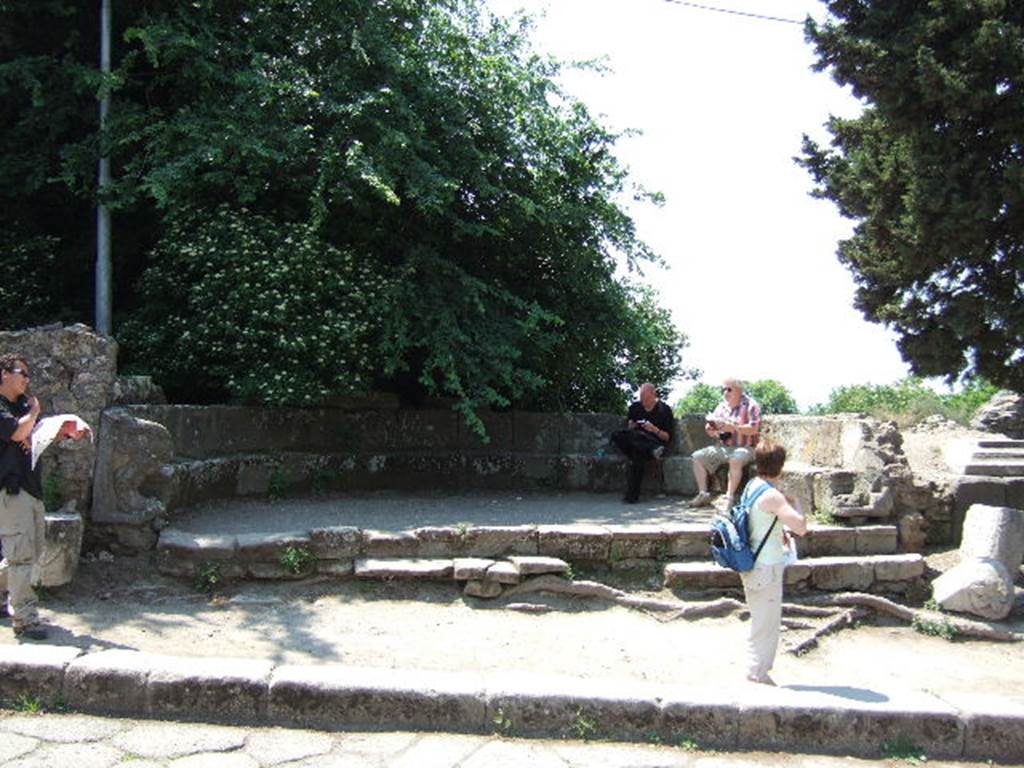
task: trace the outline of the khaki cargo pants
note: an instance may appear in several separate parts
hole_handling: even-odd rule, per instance
[[[43,502],[24,491],[12,496],[0,489],[0,536],[2,540],[4,557],[0,564],[0,592],[8,591],[8,610],[15,628],[32,625],[38,621],[37,597],[33,588],[39,577],[38,561],[45,541],[45,511]]]

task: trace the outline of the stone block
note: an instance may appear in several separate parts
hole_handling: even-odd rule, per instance
[[[515,438],[517,451],[529,454],[558,454],[560,450],[560,428],[559,417],[554,414],[515,412]]]
[[[61,697],[63,679],[67,666],[82,653],[78,648],[47,645],[27,645],[0,645],[0,699],[10,705],[23,696],[33,697],[47,704],[52,704]]]
[[[282,666],[273,671],[270,683],[270,718],[310,726],[378,728],[382,729],[435,730],[454,732],[481,732],[485,726],[485,700],[481,678],[474,675],[418,671],[406,669],[364,668],[318,665],[314,666]]]
[[[729,569],[723,568],[715,563],[700,562],[702,563],[670,563],[665,566],[664,575],[664,584],[666,588],[687,590],[736,588],[742,586],[739,574]]]
[[[875,579],[879,581],[910,581],[923,578],[926,568],[925,559],[919,554],[911,553],[900,555],[872,556],[867,559],[874,565]]]
[[[513,563],[506,561],[499,561],[490,566],[485,573],[484,580],[501,584],[518,584],[521,580],[521,576],[518,569]]]
[[[532,575],[549,574],[564,574],[569,572],[569,564],[558,558],[539,556],[511,556],[509,560],[520,576],[524,577]]]
[[[702,749],[718,749],[732,752],[739,746],[739,709],[735,702],[709,689],[685,691],[674,690],[662,699],[662,713],[661,736],[668,743],[678,743],[685,738],[693,741]]]
[[[593,525],[543,525],[538,527],[538,554],[557,557],[570,561],[607,561],[610,550],[612,535],[605,527]]]
[[[487,438],[487,442],[462,419],[457,419],[458,435],[458,444],[460,449],[466,450],[507,451],[511,452],[516,450],[515,438],[516,412],[497,413],[481,409],[477,414],[483,424]]]
[[[826,557],[804,562],[811,567],[811,583],[815,588],[828,591],[851,590],[867,590],[874,581],[874,566],[861,560],[838,557]]]
[[[609,561],[614,562],[630,559],[665,559],[669,553],[669,533],[663,526],[655,525],[636,524],[634,525],[613,525],[605,526],[613,537],[609,546]]]
[[[475,580],[481,580],[484,578],[488,568],[495,564],[495,560],[484,558],[455,558],[453,566],[453,578],[458,581]]]
[[[316,560],[310,560],[297,572],[279,562],[253,562],[242,565],[246,577],[258,580],[298,580],[308,577],[318,569]]]
[[[463,547],[462,530],[456,527],[422,527],[414,530],[414,534],[418,542],[417,554],[422,557],[453,557],[461,552]]]
[[[666,533],[668,546],[667,556],[673,558],[685,558],[710,557],[710,542],[711,528],[709,523],[672,523],[661,526]]]
[[[136,525],[148,522],[165,511],[165,504],[160,498],[144,494],[141,489],[163,488],[167,481],[159,470],[172,459],[173,441],[167,429],[159,423],[137,418],[124,408],[114,408],[104,411],[99,425],[90,519],[96,523],[120,523]]]
[[[362,544],[361,548],[365,556],[371,558],[404,558],[415,557],[420,554],[420,541],[414,532],[410,531],[391,532],[367,529],[363,533]]]
[[[664,482],[664,490],[667,494],[686,496],[696,495],[698,489],[694,477],[692,461],[689,455],[682,456],[672,455],[665,458],[662,463]]]
[[[904,740],[919,745],[931,756],[943,758],[958,758],[963,745],[963,727],[955,710],[938,700],[922,694],[907,694],[893,699],[857,689],[826,689],[819,690],[796,690],[778,689],[768,692],[757,691],[744,699],[739,716],[739,743],[743,748],[800,752],[829,752],[846,755],[878,756],[881,745]]]
[[[1010,573],[1015,573],[1024,559],[1024,511],[1006,507],[1000,507],[978,504],[973,504],[967,511],[964,521],[962,541],[960,547],[961,558],[995,559],[1001,562]]]
[[[147,713],[157,717],[202,717],[229,721],[262,719],[266,718],[269,696],[269,682],[274,663],[267,661],[218,657],[210,658],[161,656],[153,658],[147,682]]]
[[[1001,506],[1006,504],[1006,481],[1000,478],[972,477],[963,476],[958,479],[953,490],[956,510],[965,511],[974,504],[984,504],[994,506]]]
[[[538,536],[536,526],[524,525],[522,526],[505,526],[471,527],[464,530],[462,536],[464,554],[473,556],[489,558],[512,555],[538,555]]]
[[[501,595],[503,591],[501,583],[495,581],[469,580],[464,587],[464,595],[471,597],[486,599],[492,599]]]
[[[77,569],[83,536],[83,522],[81,516],[65,507],[59,512],[45,515],[45,540],[40,558],[41,566],[41,584],[46,587],[60,586],[71,582]],[[74,507],[74,501],[67,506]]]
[[[106,712],[135,715],[147,709],[146,683],[153,661],[152,655],[135,651],[115,649],[102,651],[75,659],[68,666],[65,672],[63,684],[63,698],[70,707],[83,711]]]
[[[649,737],[651,732],[657,732],[660,714],[653,687],[638,684],[618,683],[613,691],[599,681],[520,674],[488,677],[487,704],[487,721],[501,720],[509,722],[512,733],[557,738],[603,738],[625,740],[637,740]]]
[[[454,567],[453,561],[449,559],[428,559],[406,558],[380,559],[364,558],[355,561],[354,575],[359,578],[396,579],[451,579]]]
[[[964,750],[961,759],[967,761],[993,761],[1012,764],[1018,762],[1024,753],[1024,699],[980,693],[953,693],[944,695],[945,700],[960,711],[960,716],[965,726]]]
[[[857,529],[847,527],[831,526],[820,526],[814,525],[808,532],[806,536],[797,539],[798,543],[798,551],[802,555],[812,557],[843,556],[854,555],[857,551]]]
[[[328,560],[320,560],[318,559],[316,563],[316,573],[324,575],[342,577],[350,576],[354,574],[354,560],[350,559]]]
[[[1010,478],[1006,480],[1006,488],[1005,505],[1020,510],[1024,510],[1024,478]]]
[[[564,455],[573,454],[595,455],[600,449],[608,447],[610,434],[623,426],[623,417],[610,414],[596,414],[577,413],[563,415],[551,414],[552,419],[558,427],[559,441],[557,452]]]
[[[293,531],[278,533],[250,533],[238,534],[236,538],[237,542],[236,559],[242,563],[268,563],[279,564],[283,555],[290,549],[299,549],[310,552],[311,540],[309,533],[302,531]]]
[[[815,496],[814,492],[815,478],[824,470],[818,467],[789,462],[784,468],[781,480],[781,486],[785,492],[796,498],[802,510],[809,515],[815,510]]]
[[[1014,606],[1015,598],[1013,577],[1000,561],[989,559],[970,559],[960,563],[944,573],[932,582],[933,597],[940,606],[947,610],[971,613],[990,620],[1001,620],[1007,617]]]
[[[309,547],[312,554],[319,559],[348,559],[356,557],[362,554],[362,532],[359,528],[351,526],[327,526],[312,529],[309,533]]]
[[[168,528],[161,531],[157,546],[157,566],[159,571],[168,576],[191,577],[198,566],[210,562],[222,563],[234,560],[237,539],[233,535],[195,534]]]
[[[856,533],[856,544],[855,548],[856,554],[865,554],[869,555],[880,554],[895,554],[899,549],[898,530],[895,526],[880,525],[882,526],[861,526],[855,529]]]
[[[786,567],[784,574],[784,585],[787,586],[797,587],[803,585],[810,580],[811,572],[811,566],[804,562],[798,562]]]

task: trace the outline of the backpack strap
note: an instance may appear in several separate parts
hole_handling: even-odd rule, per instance
[[[754,493],[747,498],[747,492],[749,485],[744,490],[743,498],[745,497],[751,514],[752,513],[754,504],[769,487],[774,487],[769,483],[762,480],[762,483]],[[753,559],[755,564],[759,555],[778,522],[778,517],[775,516],[771,525],[754,554]]]

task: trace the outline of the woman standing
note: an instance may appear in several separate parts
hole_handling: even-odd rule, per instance
[[[773,664],[778,644],[781,623],[783,580],[789,545],[796,546],[789,538],[789,534],[803,535],[806,531],[806,519],[797,500],[776,488],[786,457],[785,448],[766,438],[757,445],[755,452],[756,477],[748,483],[744,496],[755,492],[762,483],[769,486],[754,503],[749,515],[751,547],[755,550],[765,541],[752,571],[741,573],[750,618],[747,679],[754,682],[775,685],[768,673]]]

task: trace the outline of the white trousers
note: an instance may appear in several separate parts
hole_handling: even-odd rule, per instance
[[[4,559],[0,563],[0,592],[6,590],[8,594],[8,609],[15,627],[27,626],[38,622],[37,598],[33,586],[33,579],[38,576],[37,564],[45,539],[45,510],[43,502],[24,491],[12,496],[0,489],[0,534],[2,538]]]
[[[766,677],[774,662],[778,644],[781,624],[783,584],[785,563],[770,565],[758,565],[751,571],[741,574],[746,600],[750,614],[750,623],[747,644],[748,667],[747,677],[758,681]]]

